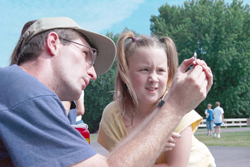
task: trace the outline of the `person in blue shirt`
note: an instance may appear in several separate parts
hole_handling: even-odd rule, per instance
[[[214,127],[213,116],[213,109],[211,109],[212,105],[210,104],[208,104],[207,107],[206,111],[205,109],[206,120],[207,134],[208,135],[210,136],[211,135],[212,137],[213,133],[212,135]]]

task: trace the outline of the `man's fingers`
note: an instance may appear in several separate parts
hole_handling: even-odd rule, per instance
[[[194,60],[195,60],[193,56],[192,58],[186,59],[183,61],[179,67],[180,72],[185,73],[185,71],[186,71],[188,67],[192,65]]]
[[[206,62],[203,60],[197,59],[196,61],[196,65],[207,66]]]
[[[208,82],[207,87],[207,92],[210,90],[213,84],[213,75],[211,69],[207,66],[204,71],[206,74]]]

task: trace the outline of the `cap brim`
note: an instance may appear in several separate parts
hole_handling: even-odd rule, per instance
[[[116,48],[114,42],[109,38],[100,34],[99,34],[89,31],[81,29],[78,29],[79,33],[80,32],[89,38],[90,41],[95,47],[98,51],[98,54],[96,60],[94,64],[95,72],[96,70],[97,75],[101,75],[107,72],[111,67],[115,59],[116,53]]]

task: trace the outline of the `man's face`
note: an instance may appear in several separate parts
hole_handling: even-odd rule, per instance
[[[64,97],[61,97],[61,100],[74,100],[78,99],[82,91],[86,88],[89,83],[90,80],[94,80],[98,77],[93,66],[90,62],[91,55],[88,55],[93,51],[89,48],[90,46],[84,38],[80,37],[80,38],[73,40],[66,45],[60,44],[60,49],[58,53],[59,57],[57,59],[57,64],[56,69],[58,69],[59,70],[54,70],[59,77],[56,78],[60,78],[58,87],[60,87],[64,93]],[[84,45],[86,46],[81,46]]]

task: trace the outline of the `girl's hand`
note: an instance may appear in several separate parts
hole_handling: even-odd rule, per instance
[[[178,139],[182,136],[178,133],[173,132],[170,138],[168,138],[168,139],[165,146],[163,150],[165,153],[165,151],[169,151],[173,149],[175,147],[176,139]]]

